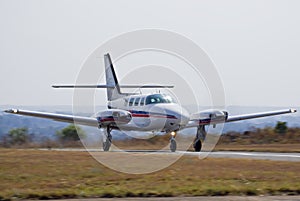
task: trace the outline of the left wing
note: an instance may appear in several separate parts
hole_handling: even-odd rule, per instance
[[[250,119],[257,118],[265,117],[270,116],[279,115],[281,114],[294,113],[298,111],[295,109],[285,109],[287,110],[282,110],[266,112],[259,113],[247,114],[243,115],[229,116],[228,117],[226,121],[226,123],[228,122],[232,122],[237,121]]]
[[[51,119],[57,121],[72,123],[80,124],[82,125],[93,126],[98,127],[98,123],[96,118],[91,117],[77,116],[61,114],[51,113],[42,112],[25,110],[13,109],[9,109],[4,111],[4,112],[14,114],[18,114],[22,115],[38,117],[42,118]]]
[[[248,114],[231,116],[225,111],[214,110],[210,110],[197,113],[193,114],[191,119],[188,124],[184,127],[182,128],[199,127],[197,126],[213,125],[222,123],[226,123],[244,120],[258,118],[277,115],[292,113],[294,113],[298,111],[295,109],[284,109],[286,110],[281,110],[265,112]]]

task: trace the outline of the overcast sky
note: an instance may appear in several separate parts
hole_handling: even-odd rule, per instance
[[[87,56],[99,45],[117,35],[130,31],[147,28],[153,28],[174,31],[192,40],[206,51],[215,64],[224,85],[227,105],[258,106],[300,106],[300,92],[299,88],[300,72],[300,1],[254,0],[245,1],[213,0],[202,1],[154,0],[149,1],[131,0],[126,1],[122,0],[94,1],[80,0],[0,0],[0,105],[6,104],[21,105],[72,105],[72,90],[57,90],[50,88],[53,83],[74,83],[81,66]]]

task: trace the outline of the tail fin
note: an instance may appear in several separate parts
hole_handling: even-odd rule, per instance
[[[113,88],[107,88],[107,97],[108,101],[111,101],[119,98],[126,95],[121,93],[119,83],[115,72],[114,69],[110,55],[108,53],[104,55],[105,70],[106,78],[106,85],[115,87]]]

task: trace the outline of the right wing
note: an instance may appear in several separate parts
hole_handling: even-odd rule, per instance
[[[61,114],[52,113],[33,111],[25,110],[13,109],[10,109],[3,111],[7,113],[16,114],[30,116],[43,118],[50,119],[57,121],[72,123],[89,126],[98,127],[98,122],[96,118],[91,117],[77,116]]]

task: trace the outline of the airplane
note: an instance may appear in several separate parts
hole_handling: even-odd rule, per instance
[[[102,88],[106,89],[107,95],[107,109],[99,112],[90,117],[42,112],[17,109],[8,109],[3,112],[14,114],[31,116],[49,119],[62,122],[74,123],[82,125],[97,127],[103,130],[105,138],[103,141],[103,151],[109,151],[112,143],[112,130],[151,132],[158,131],[170,134],[170,151],[175,152],[177,148],[177,144],[175,138],[178,131],[189,128],[198,128],[193,142],[194,152],[200,152],[202,148],[202,144],[207,134],[205,127],[218,124],[263,117],[297,112],[296,109],[288,109],[258,113],[230,116],[227,111],[213,109],[197,112],[191,115],[169,95],[164,93],[153,93],[149,94],[131,93],[122,93],[120,88],[172,88],[175,86],[151,85],[123,85],[119,84],[110,55],[107,52],[104,57],[106,84],[102,85],[53,85],[52,88]]]

